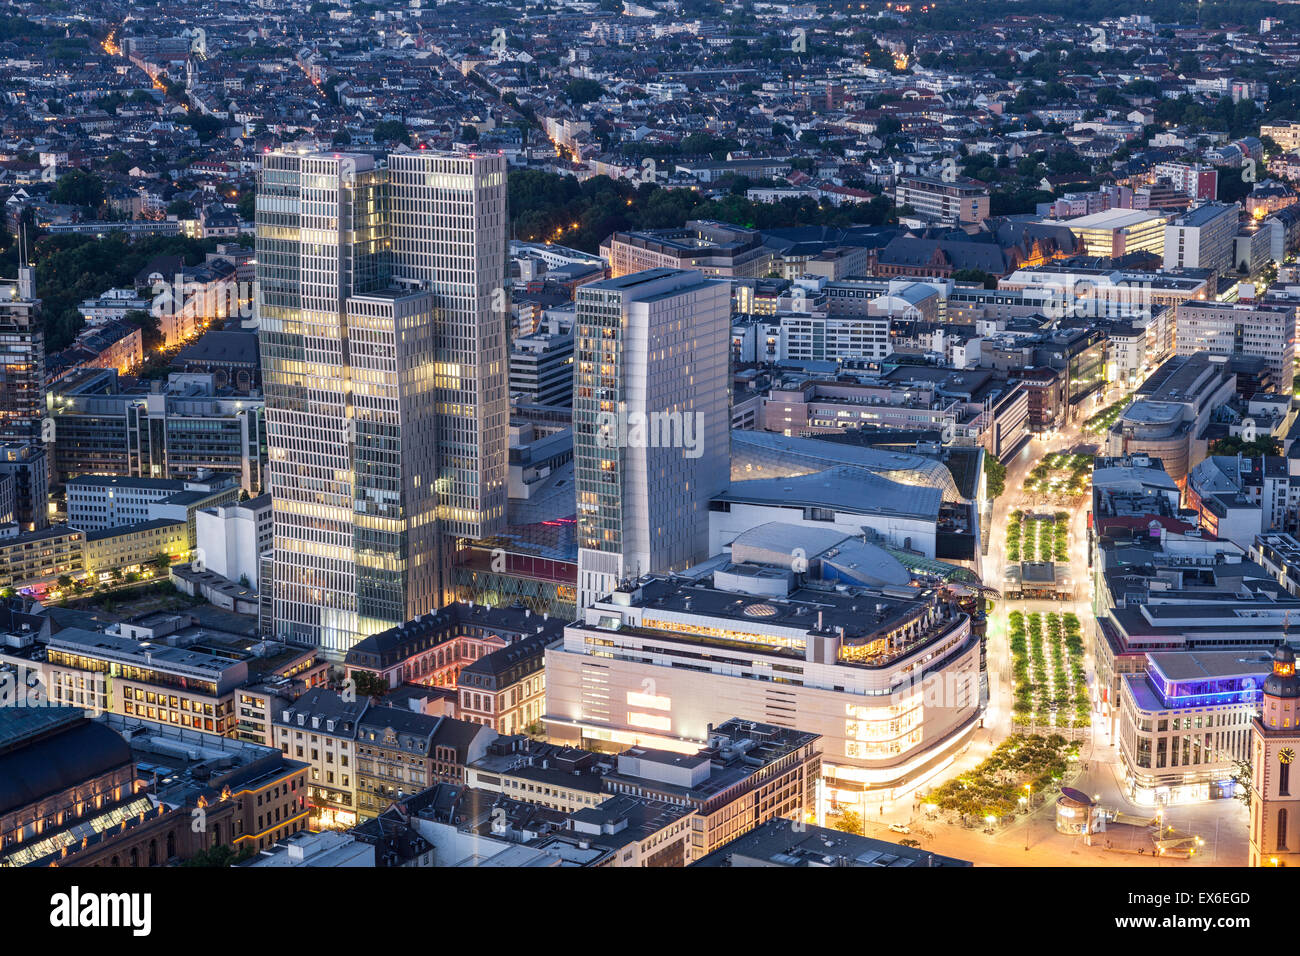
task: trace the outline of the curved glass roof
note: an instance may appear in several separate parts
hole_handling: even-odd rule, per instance
[[[731,479],[735,481],[802,476],[841,466],[848,466],[872,472],[900,484],[935,488],[940,491],[944,502],[964,502],[948,468],[941,462],[919,455],[824,441],[814,438],[793,437],[771,432],[733,430],[731,436]]]

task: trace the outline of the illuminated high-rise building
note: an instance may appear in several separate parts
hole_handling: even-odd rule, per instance
[[[654,572],[680,570],[708,557],[709,500],[726,488],[730,473],[729,333],[730,323],[730,285],[692,270],[656,268],[580,286],[576,301],[573,424],[579,546],[578,599],[582,608],[609,594],[622,580]]]
[[[44,381],[45,373],[44,338],[39,316],[40,300],[36,298],[34,268],[25,265],[20,267],[17,281],[0,285],[0,440],[33,442],[53,439],[42,435],[42,420],[45,415]]]
[[[390,154],[383,163],[365,155],[285,151],[266,154],[260,174],[257,207],[258,302],[274,520],[273,631],[281,639],[314,644],[336,659],[365,637],[451,601],[450,564],[457,539],[494,535],[505,522],[507,395],[505,261],[505,158],[415,152]]]

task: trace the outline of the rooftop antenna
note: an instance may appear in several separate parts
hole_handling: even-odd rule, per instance
[[[32,301],[35,297],[35,281],[34,268],[27,262],[26,223],[20,225],[20,248],[17,291],[19,298]]]

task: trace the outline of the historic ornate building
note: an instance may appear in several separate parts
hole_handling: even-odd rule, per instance
[[[1272,673],[1264,682],[1261,714],[1255,719],[1252,729],[1252,759],[1253,773],[1250,812],[1250,866],[1284,866],[1300,864],[1300,781],[1294,782],[1290,779],[1297,751],[1300,747],[1300,679],[1296,674],[1295,653],[1288,645],[1281,645],[1274,652]]]

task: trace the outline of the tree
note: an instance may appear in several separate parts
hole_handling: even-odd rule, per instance
[[[600,99],[606,92],[600,83],[590,79],[578,78],[566,84],[564,92],[567,98],[575,105],[583,105],[588,102]]]
[[[979,282],[987,289],[997,289],[997,277],[983,270],[975,269],[961,269],[954,272],[951,277],[956,281]]]
[[[860,814],[851,810],[843,810],[828,819],[833,829],[860,835],[864,834],[864,823]]]
[[[366,697],[374,699],[384,697],[391,689],[387,681],[380,676],[371,672],[362,670],[354,670],[349,674],[358,697]]]
[[[400,141],[409,142],[410,131],[403,122],[396,120],[378,122],[374,128],[373,135],[376,142],[393,142]]]
[[[985,465],[987,492],[990,499],[996,498],[1005,491],[1007,467],[995,456],[987,455],[985,459]]]
[[[185,220],[189,220],[194,218],[195,212],[193,204],[187,200],[183,199],[177,199],[168,204],[166,208],[166,212],[169,216],[174,214],[178,219]]]
[[[216,868],[229,868],[254,856],[254,851],[246,844],[238,853],[228,845],[220,844],[198,852],[180,865],[187,867]]]
[[[1278,440],[1272,436],[1258,436],[1249,442],[1240,436],[1232,436],[1215,441],[1211,446],[1210,453],[1214,455],[1234,456],[1240,454],[1244,457],[1277,456],[1281,454]]]
[[[149,311],[141,310],[130,310],[123,316],[123,320],[140,328],[143,350],[147,353],[152,352],[163,345],[163,338],[160,326],[160,318]]]
[[[79,169],[75,169],[59,177],[50,195],[53,202],[92,208],[96,208],[103,202],[105,195],[104,183],[99,177]]]
[[[1235,783],[1234,798],[1242,802],[1246,807],[1250,807],[1253,794],[1253,779],[1254,775],[1252,762],[1248,760],[1233,760],[1230,778]]]

